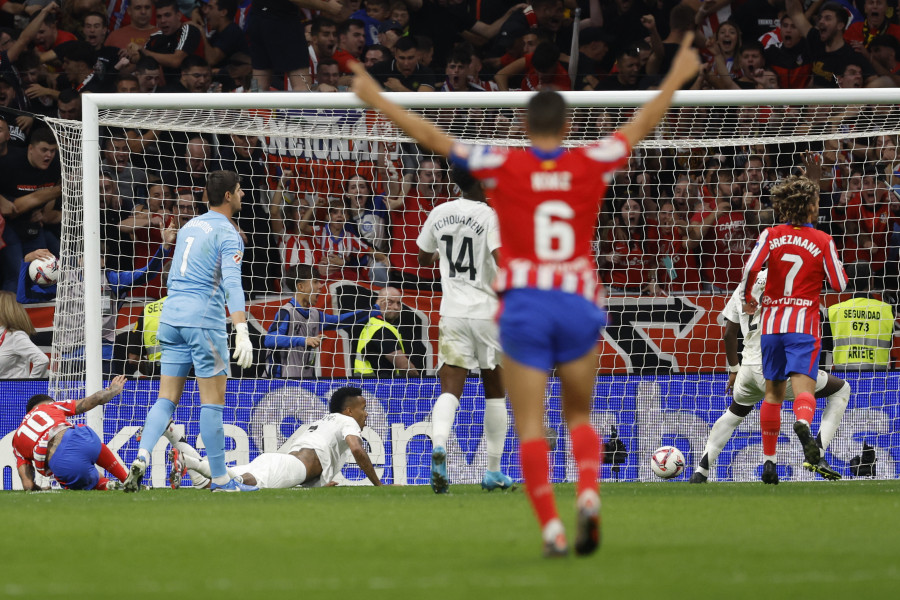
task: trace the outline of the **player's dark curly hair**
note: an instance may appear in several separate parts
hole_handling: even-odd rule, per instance
[[[354,399],[363,395],[362,389],[357,387],[341,387],[334,391],[329,402],[329,413],[342,413],[350,404]]]
[[[53,402],[53,398],[47,395],[43,394],[35,394],[27,401],[25,414],[29,413],[38,405],[44,403]]]
[[[810,222],[810,214],[811,204],[818,194],[818,186],[805,176],[792,175],[779,182],[772,190],[772,203],[779,220],[795,225],[803,225]]]

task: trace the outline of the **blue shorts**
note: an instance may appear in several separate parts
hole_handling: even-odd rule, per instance
[[[766,380],[780,381],[787,380],[792,373],[804,374],[815,380],[818,374],[819,366],[819,357],[821,349],[821,341],[810,334],[793,333],[783,334],[765,334],[761,336],[761,348],[763,360],[763,373]]]
[[[207,378],[219,375],[230,375],[227,336],[225,330],[216,330],[194,327],[175,327],[161,322],[158,329],[158,340],[161,347],[161,374],[167,376],[186,377],[193,365],[196,377]]]
[[[102,447],[102,442],[96,433],[88,426],[69,429],[64,432],[62,439],[50,459],[49,466],[58,482],[67,489],[80,490],[93,490],[99,482],[99,474],[95,465]]]
[[[500,333],[500,342],[504,353],[516,361],[535,368],[549,370],[556,365],[577,359],[594,350],[607,320],[606,311],[581,296],[556,290],[515,289],[504,293],[498,321]]]

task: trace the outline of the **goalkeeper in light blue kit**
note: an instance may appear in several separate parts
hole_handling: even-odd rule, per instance
[[[241,285],[241,265],[244,247],[231,217],[241,209],[242,192],[238,175],[231,171],[215,171],[208,175],[206,190],[209,212],[190,220],[178,233],[176,246],[168,281],[168,296],[161,314],[158,337],[162,352],[160,391],[145,420],[137,459],[132,464],[124,486],[126,492],[139,491],[153,448],[165,430],[182,395],[187,375],[193,365],[201,399],[200,432],[205,444],[212,478],[210,490],[229,492],[256,491],[256,487],[248,486],[228,477],[225,460],[225,440],[222,416],[225,400],[225,388],[229,370],[225,307],[227,303],[236,334],[234,358],[238,365],[247,369],[252,363],[252,350],[246,319],[244,294]]]

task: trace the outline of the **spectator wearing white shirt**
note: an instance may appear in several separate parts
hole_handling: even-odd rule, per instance
[[[46,377],[48,371],[49,359],[31,340],[30,336],[35,333],[34,327],[26,311],[16,300],[15,294],[0,290],[0,379],[12,379],[41,378]]]

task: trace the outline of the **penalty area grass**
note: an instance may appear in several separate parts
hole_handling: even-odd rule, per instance
[[[900,481],[845,481],[806,483],[689,485],[683,482],[603,483],[603,543],[595,556],[547,560],[540,558],[540,534],[523,491],[485,493],[476,486],[452,485],[448,495],[435,496],[428,486],[268,490],[250,494],[212,494],[204,490],[151,490],[129,495],[121,492],[7,492],[0,495],[4,534],[0,539],[0,597],[135,598],[269,598],[300,594],[311,597],[410,598],[615,598],[789,598],[890,597],[900,587]],[[560,512],[574,543],[574,488],[571,484],[555,486]]]

